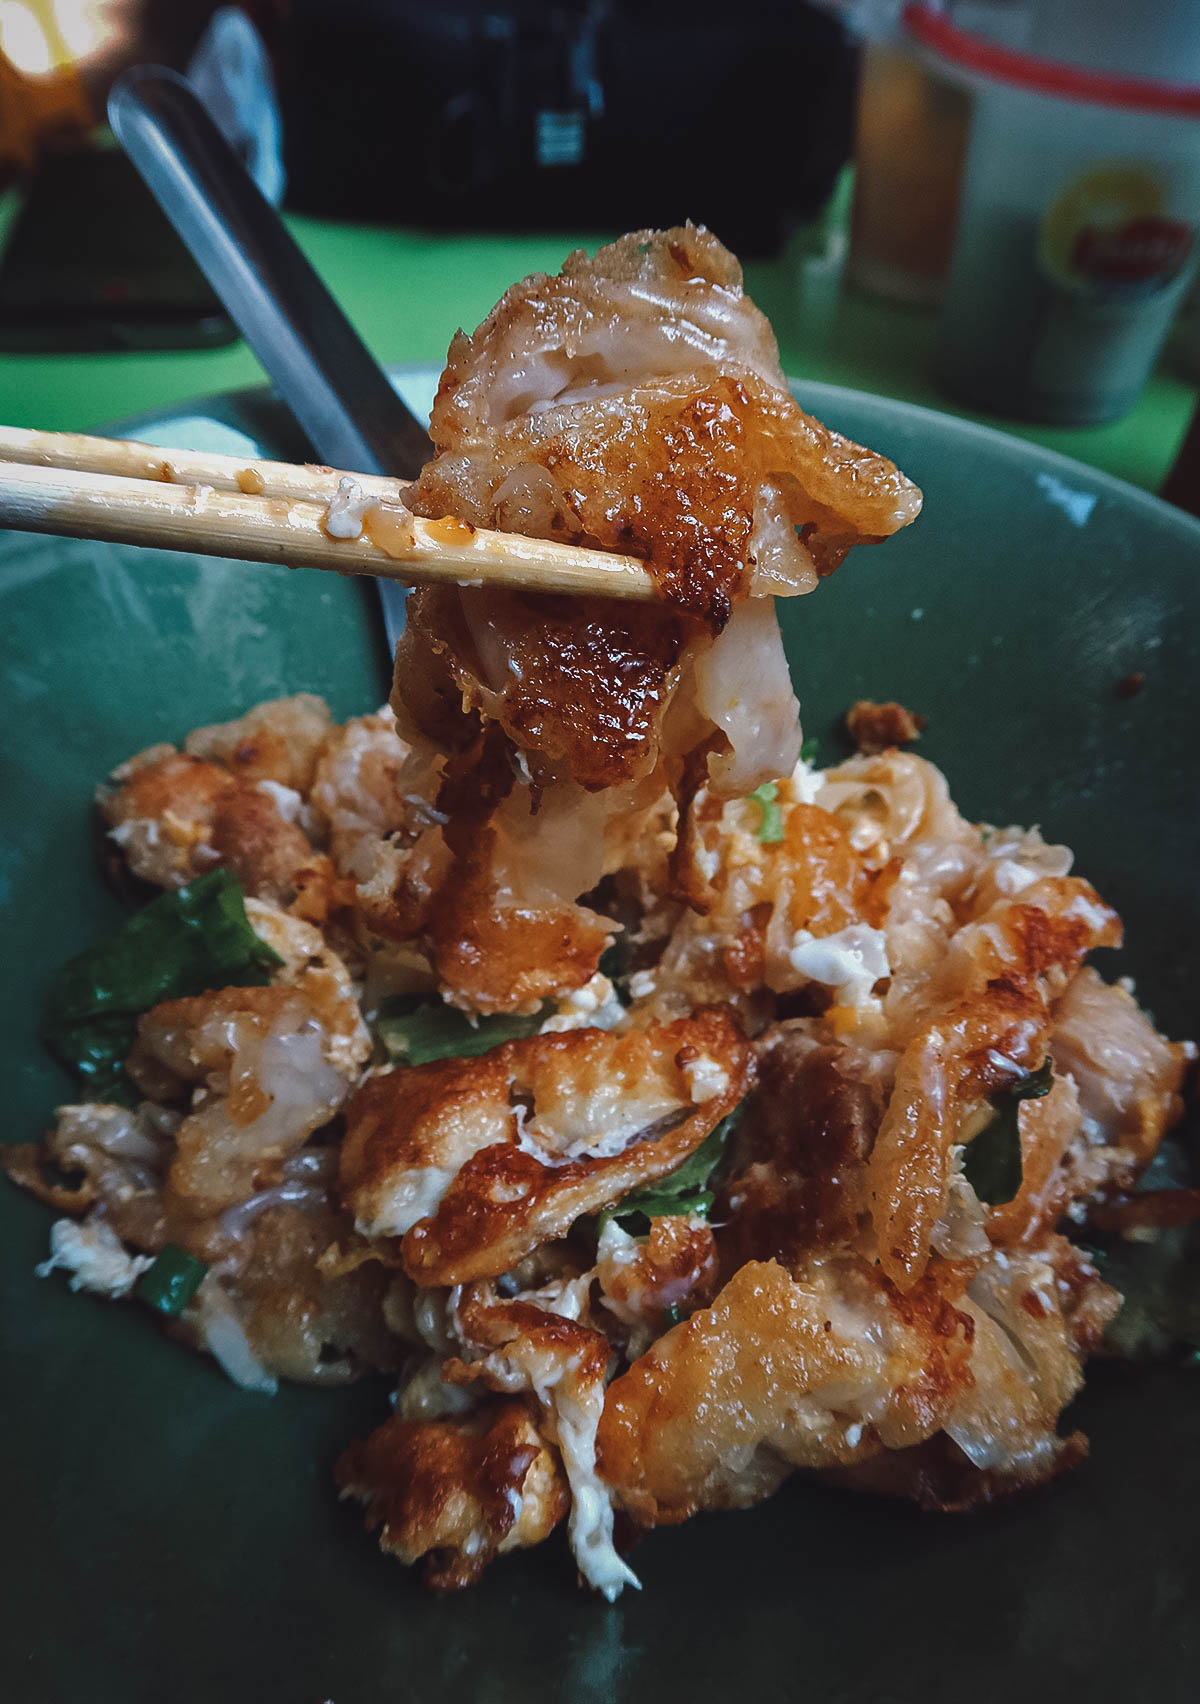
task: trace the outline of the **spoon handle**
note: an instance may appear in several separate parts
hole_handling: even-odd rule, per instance
[[[185,79],[171,70],[150,66],[130,70],[115,84],[107,108],[115,135],[198,263],[318,454],[330,465],[376,474],[414,476],[431,452],[427,433],[396,392],[270,204],[265,199]],[[389,640],[393,643],[403,625],[403,592],[398,586],[380,585]]]

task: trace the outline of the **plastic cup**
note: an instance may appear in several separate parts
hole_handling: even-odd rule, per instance
[[[856,129],[854,186],[847,271],[852,284],[886,299],[917,305],[937,305],[941,300],[951,255],[960,181],[970,127],[970,96],[957,84],[938,76],[907,48],[868,40],[863,48]]]
[[[911,5],[904,16],[910,32],[948,75],[956,75],[974,91],[974,117],[935,360],[940,379],[952,394],[975,407],[1051,423],[1080,424],[1114,419],[1135,403],[1200,259],[1200,90],[1043,61],[967,34],[939,15]]]

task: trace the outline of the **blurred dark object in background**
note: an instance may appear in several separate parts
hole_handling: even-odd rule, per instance
[[[204,348],[235,341],[237,329],[137,173],[100,128],[108,89],[127,65],[156,60],[191,71],[232,141],[276,198],[282,187],[276,119],[268,62],[249,18],[271,26],[281,15],[276,0],[250,0],[242,9],[218,8],[209,0],[0,0],[0,189],[18,182],[19,204],[0,257],[0,350],[57,353]]]
[[[643,5],[634,0],[584,0],[553,6],[526,0],[291,0],[277,46],[290,209],[327,216],[484,230],[627,229],[696,220],[712,227],[734,250],[755,256],[776,253],[792,224],[819,211],[851,148],[857,50],[839,21],[800,2],[704,0]]]
[[[794,225],[821,211],[850,152],[858,52],[838,20],[803,3],[697,0],[640,6],[633,0],[441,0],[241,0],[277,65],[289,209],[350,220],[418,224],[461,231],[620,230],[697,220],[748,256],[776,253]],[[205,347],[236,335],[216,298],[135,172],[96,132],[109,88],[126,66],[155,61],[190,73],[236,144],[256,154],[263,189],[275,200],[283,180],[270,74],[250,25],[206,0],[23,0],[0,8],[0,135],[0,175],[20,178],[24,197],[0,261],[0,349],[62,351]]]
[[[36,169],[0,259],[0,351],[74,353],[97,351],[206,348],[235,341],[238,331],[127,158],[111,147],[48,155]]]
[[[734,249],[756,256],[777,253],[792,225],[819,213],[850,153],[858,50],[839,20],[799,0],[687,0],[435,0],[241,0],[242,8],[262,34],[277,66],[290,210],[348,219],[469,230],[620,230],[692,219],[711,225]],[[9,171],[26,173],[43,154],[82,142],[115,77],[130,64],[156,62],[183,70],[215,9],[214,0],[23,0],[21,7],[0,7],[0,52],[8,39],[28,42],[35,63],[13,65],[36,94],[60,84],[76,93],[69,127],[32,113],[7,161]],[[0,188],[5,172],[4,126],[0,122]]]

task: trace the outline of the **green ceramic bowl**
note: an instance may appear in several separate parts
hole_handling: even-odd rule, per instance
[[[644,1590],[611,1607],[578,1591],[562,1536],[532,1554],[499,1562],[472,1593],[436,1600],[363,1534],[357,1508],[335,1502],[329,1469],[343,1443],[386,1413],[382,1384],[329,1394],[285,1387],[274,1400],[235,1390],[210,1363],[161,1340],[147,1312],[70,1295],[60,1277],[37,1281],[50,1214],[0,1185],[5,1583],[0,1598],[0,1697],[8,1704],[349,1704],[709,1699],[812,1700],[814,1704],[996,1704],[1086,1694],[1090,1701],[1194,1700],[1199,1684],[1200,1372],[1099,1370],[1069,1419],[1092,1434],[1092,1460],[1051,1492],[979,1516],[933,1516],[796,1481],[760,1509],[652,1533],[636,1555]],[[894,457],[926,490],[923,518],[884,550],[861,550],[814,596],[781,607],[806,726],[831,758],[838,718],[855,697],[898,698],[929,718],[921,752],[942,765],[966,814],[999,822],[1039,822],[1127,918],[1130,946],[1102,969],[1136,976],[1141,995],[1173,1034],[1197,1033],[1193,959],[1198,928],[1196,739],[1200,672],[1190,654],[1200,612],[1200,525],[1137,491],[1015,439],[913,407],[810,384],[803,399],[825,421]],[[49,971],[118,915],[91,864],[88,811],[94,783],[129,752],[287,691],[319,691],[340,717],[376,705],[386,693],[385,659],[369,587],[327,576],[51,539],[0,540],[0,678],[6,727],[0,893],[6,924],[2,996],[8,1140],[34,1136],[68,1086],[36,1042],[37,1014]],[[277,407],[255,393],[135,423],[160,443],[294,455],[300,448]],[[431,374],[402,380],[412,402],[429,401]],[[1136,697],[1118,691],[1133,670],[1146,676]]]

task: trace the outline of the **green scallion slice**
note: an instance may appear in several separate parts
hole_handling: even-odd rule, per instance
[[[196,1292],[209,1269],[206,1263],[175,1245],[168,1243],[136,1284],[135,1292],[139,1299],[166,1317],[176,1317],[182,1313]]]
[[[756,835],[761,844],[773,844],[781,842],[784,837],[782,813],[777,801],[778,787],[776,782],[766,782],[747,796],[760,807],[761,819]]]
[[[448,1058],[474,1058],[510,1041],[536,1034],[553,1008],[547,1002],[534,1014],[495,1014],[471,1020],[464,1012],[441,1002],[391,996],[381,1002],[374,1027],[390,1061],[414,1067]]]

